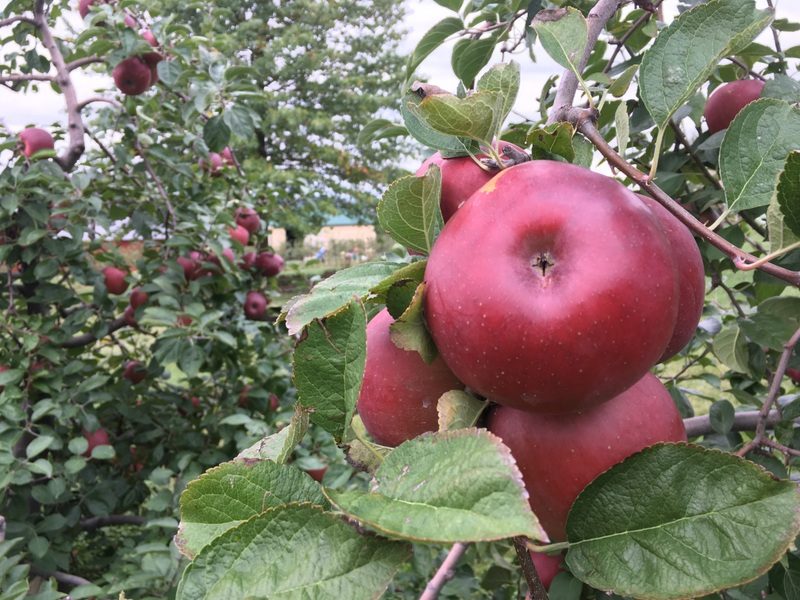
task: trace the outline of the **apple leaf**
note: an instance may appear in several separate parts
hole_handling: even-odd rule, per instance
[[[437,357],[437,349],[427,329],[423,315],[423,302],[425,286],[425,282],[418,284],[408,308],[390,326],[390,336],[393,343],[398,347],[404,350],[418,352],[424,361],[429,364]]]
[[[502,124],[512,109],[518,95],[520,84],[520,68],[518,63],[511,61],[512,62],[499,64],[490,68],[479,80],[477,84],[477,90],[482,91],[497,92],[503,100],[503,106],[497,117],[498,126]]]
[[[800,236],[800,151],[791,151],[787,159],[783,171],[779,177],[777,189],[777,200],[783,219],[784,225],[796,236]]]
[[[711,76],[721,59],[738,51],[750,43],[772,20],[773,11],[756,9],[754,0],[710,0],[682,13],[665,29],[660,32],[653,43],[643,54],[639,75],[641,97],[648,111],[658,127],[664,130],[675,111],[688,102],[701,85]]]
[[[770,248],[770,252],[775,252],[800,241],[800,237],[796,236],[788,226],[785,221],[785,217],[782,212],[777,197],[772,199],[768,208],[766,215]]]
[[[294,502],[306,501],[321,505],[327,504],[318,483],[307,474],[297,468],[268,461],[232,461],[213,468],[189,483],[180,498],[181,521],[175,541],[181,553],[191,558],[210,542],[221,534],[268,509]]]
[[[391,236],[394,240],[408,248],[427,254],[443,226],[443,219],[440,207],[441,181],[441,171],[437,165],[431,165],[422,177],[411,175],[397,179],[386,189],[378,206],[377,211],[380,224]]]
[[[384,302],[390,289],[398,284],[409,283],[414,283],[414,288],[423,281],[424,277],[425,269],[427,265],[427,259],[412,262],[396,270],[387,277],[371,288],[371,298],[379,302]]]
[[[627,110],[627,105],[624,101],[620,102],[615,112],[615,118],[616,134],[618,145],[618,153],[624,157],[626,152],[628,143],[630,138],[630,122]]]
[[[760,96],[762,98],[775,98],[784,100],[791,103],[800,102],[800,83],[788,76],[783,74],[774,74],[771,78],[766,81]]]
[[[634,76],[637,72],[639,68],[638,64],[629,67],[621,74],[616,78],[608,88],[608,92],[617,98],[621,98],[625,95],[629,88]]]
[[[581,12],[574,8],[546,9],[537,13],[532,22],[533,27],[537,34],[546,52],[561,66],[571,71],[580,77],[581,73],[578,66],[582,59],[588,40],[588,28],[586,20]]]
[[[505,101],[500,93],[493,91],[478,91],[464,98],[449,94],[429,94],[417,104],[409,104],[408,108],[421,120],[439,133],[460,138],[466,138],[485,145],[490,145],[498,131],[500,118],[503,113]]]
[[[736,323],[725,327],[714,337],[712,348],[715,355],[731,370],[741,373],[748,373],[748,354],[745,337]]]
[[[567,524],[568,552],[566,560],[571,572],[588,585],[623,596],[658,599],[698,597],[752,580],[768,570],[783,554],[800,532],[800,498],[794,482],[776,480],[766,471],[755,464],[731,454],[687,444],[659,444],[637,453],[598,477],[579,495],[572,507]]]
[[[357,138],[357,144],[363,147],[367,146],[376,141],[387,138],[407,136],[409,132],[405,126],[396,124],[386,119],[374,119],[362,127]]]
[[[339,271],[330,277],[321,281],[307,294],[295,297],[285,305],[279,320],[285,320],[289,335],[295,335],[315,319],[322,318],[335,312],[356,298],[364,299],[370,294],[370,290],[404,266],[400,263],[382,262],[378,261],[361,264]]]
[[[508,448],[495,436],[485,430],[461,429],[462,430],[425,434],[404,443],[388,454],[376,471],[369,492],[325,490],[331,502],[350,517],[389,536],[415,541],[446,543],[461,541],[490,541],[521,535],[537,539],[547,539],[530,508],[520,473]]]
[[[792,150],[800,150],[800,111],[785,101],[774,99],[760,99],[747,105],[736,117],[727,130],[720,149],[720,172],[725,188],[725,197],[729,210],[738,211],[768,205],[774,197],[779,176],[784,170],[787,157]]]
[[[368,440],[369,435],[360,416],[356,414],[352,421],[351,426],[354,433],[354,438],[347,443],[346,454],[348,463],[358,469],[372,473],[378,468],[387,454],[394,450],[393,448],[380,445]]]
[[[531,152],[534,159],[550,159],[554,156],[563,158],[572,163],[575,158],[575,150],[573,146],[573,139],[575,131],[572,125],[566,122],[561,122],[531,129],[526,136],[525,145],[531,147]]]
[[[291,504],[270,509],[228,530],[202,549],[195,559],[185,570],[176,594],[177,600],[216,600],[222,598],[269,598],[273,599],[340,598],[351,600],[369,600],[380,597],[401,565],[410,559],[410,547],[406,544],[360,534],[336,515],[326,512],[320,507],[307,504]]]
[[[446,40],[450,36],[464,29],[464,22],[458,17],[452,16],[441,20],[425,33],[409,57],[406,69],[406,80],[409,80],[419,65],[428,56]]]
[[[491,58],[498,40],[497,33],[481,39],[462,38],[454,45],[451,57],[451,65],[453,72],[460,80],[466,88],[471,89],[478,73],[484,68]]]
[[[21,380],[25,374],[24,370],[16,369],[9,369],[4,371],[0,372],[0,387],[3,387],[15,384]]]
[[[477,153],[479,149],[478,144],[470,140],[451,135],[443,134],[435,129],[419,116],[419,105],[424,99],[414,93],[408,93],[401,102],[401,113],[405,124],[410,134],[419,142],[429,147],[436,149],[445,157],[454,157],[467,156],[471,153]]]
[[[366,315],[363,305],[352,301],[348,306],[322,321],[318,320],[307,327],[305,338],[298,343],[293,356],[294,381],[298,396],[298,403],[311,410],[310,420],[332,434],[337,441],[342,439],[355,411],[364,370],[366,351]]]
[[[440,396],[437,405],[439,431],[445,431],[474,427],[487,404],[462,390],[452,390]]]
[[[769,312],[769,304],[765,309],[760,304],[758,312],[749,314],[746,318],[740,318],[738,322],[742,331],[753,342],[763,347],[782,352],[784,347],[798,327],[797,318],[787,318],[783,315],[776,315]]]
[[[235,460],[270,460],[280,464],[285,463],[290,457],[295,448],[302,440],[308,430],[309,420],[309,412],[300,405],[296,403],[295,411],[289,424],[284,427],[278,432],[264,438],[238,454]]]

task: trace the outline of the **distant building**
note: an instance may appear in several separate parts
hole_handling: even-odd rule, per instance
[[[305,246],[315,250],[324,247],[329,251],[333,249],[333,245],[340,246],[350,242],[363,249],[374,246],[377,238],[375,228],[371,225],[361,225],[354,219],[344,216],[335,216],[328,220],[318,233],[305,236],[304,241]]]

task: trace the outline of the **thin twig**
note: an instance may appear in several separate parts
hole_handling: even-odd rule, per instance
[[[598,0],[588,15],[588,40],[582,57],[577,66],[578,72],[582,72],[587,63],[600,34],[608,21],[618,9],[621,0]],[[571,107],[579,84],[577,76],[571,70],[565,70],[559,83],[553,105],[547,123],[552,123],[558,120],[558,115],[563,108]]]
[[[91,585],[90,581],[81,577],[64,572],[58,571],[50,571],[41,569],[31,564],[31,573],[39,577],[48,579],[52,577],[59,583],[72,587],[77,587],[83,585]]]
[[[740,456],[744,456],[750,451],[764,443],[768,417],[780,391],[781,383],[789,363],[790,359],[795,347],[800,341],[800,329],[798,329],[784,346],[784,349],[779,360],[777,367],[773,375],[770,387],[759,412],[759,420],[755,432],[754,438],[739,450],[735,453]]]
[[[75,348],[88,345],[105,336],[99,337],[92,332],[71,338],[61,343],[60,346],[66,348]],[[124,317],[120,317],[110,322],[104,335],[109,335],[125,326],[127,324]]]
[[[86,531],[90,531],[107,526],[126,525],[145,525],[149,521],[144,517],[133,515],[110,515],[106,516],[101,516],[91,517],[83,519],[79,522],[79,526]]]
[[[780,64],[781,72],[785,74],[786,72],[786,58],[781,45],[778,31],[771,22],[770,27],[774,42],[775,48],[780,60]],[[775,9],[772,0],[767,0],[767,5],[774,14]]]
[[[748,65],[743,62],[739,59],[733,56],[725,57],[728,61],[738,66],[748,73],[750,76],[765,82],[766,78],[764,76],[754,71],[748,67]]]
[[[99,96],[92,96],[78,103],[77,107],[79,111],[86,107],[88,105],[96,102],[107,103],[117,108],[121,108],[122,105],[116,100],[112,98],[108,98]]]
[[[456,565],[466,551],[468,544],[459,542],[453,545],[442,563],[432,578],[427,584],[422,594],[420,595],[419,600],[434,600],[438,598],[440,592],[444,585],[454,577]]]
[[[705,240],[729,257],[737,268],[746,267],[751,263],[758,261],[757,258],[734,245],[706,227],[684,208],[656,185],[648,175],[638,170],[617,153],[605,140],[596,127],[597,111],[590,109],[570,108],[560,110],[556,115],[558,120],[570,122],[595,146],[611,165],[626,175],[644,191],[665,207],[671,213],[699,237]],[[795,286],[800,286],[800,273],[771,263],[767,263],[757,267],[762,271]]]
[[[633,34],[641,27],[647,23],[654,14],[653,12],[645,11],[629,28],[615,43],[615,48],[612,54],[602,72],[607,73],[610,71],[618,54]],[[653,3],[654,7],[659,8],[661,3],[664,0],[658,0]]]
[[[527,545],[527,538],[523,537],[514,537],[513,542],[522,571],[528,585],[530,595],[532,600],[549,600],[547,592],[543,585],[530,555]]]
[[[134,143],[134,146],[142,160],[145,168],[147,172],[153,180],[160,194],[164,200],[167,208],[168,217],[172,222],[173,230],[177,229],[177,220],[175,212],[165,188],[164,187],[162,182],[153,169],[149,161],[143,148],[137,139]]]
[[[738,314],[741,318],[746,318],[747,315],[739,303],[735,296],[734,290],[733,290],[722,281],[721,277],[713,283],[717,286],[724,290],[730,300],[732,305],[736,310]]]
[[[90,64],[97,63],[105,62],[103,58],[96,56],[90,56],[77,59],[66,64],[67,71],[72,71],[76,69]]]

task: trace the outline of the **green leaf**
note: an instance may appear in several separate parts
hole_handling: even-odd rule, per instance
[[[793,542],[800,529],[800,498],[793,482],[775,480],[763,469],[750,462],[730,454],[686,444],[658,444],[632,456],[595,479],[578,497],[572,507],[567,524],[567,535],[570,545],[566,560],[571,572],[588,585],[623,596],[658,599],[696,597],[746,582],[765,572]]]
[[[406,127],[402,125],[398,125],[386,119],[374,119],[363,127],[359,133],[357,140],[358,146],[367,146],[372,143],[381,139],[395,137],[400,137],[408,135],[408,131]]]
[[[320,505],[327,504],[320,487],[309,475],[297,468],[268,461],[232,461],[209,470],[188,484],[180,499],[181,522],[176,539],[177,546],[184,555],[191,558],[216,537],[268,509],[296,502],[308,501]]]
[[[712,428],[719,434],[724,435],[728,433],[733,425],[735,413],[733,405],[728,400],[720,400],[712,404],[709,410],[709,417]]]
[[[229,143],[231,134],[231,129],[226,123],[223,116],[217,115],[209,119],[205,124],[203,130],[203,138],[207,145],[211,151],[219,152]]]
[[[736,117],[727,130],[720,149],[720,172],[725,188],[725,198],[729,209],[735,211],[768,205],[775,193],[779,175],[784,169],[788,154],[794,150],[800,150],[800,111],[785,101],[773,99],[760,99],[747,105]]]
[[[340,271],[320,282],[307,294],[293,298],[279,318],[285,320],[289,335],[295,335],[315,319],[322,318],[335,312],[352,301],[354,297],[362,299],[369,295],[371,290],[396,272],[401,265],[387,262],[372,262],[357,265]]]
[[[461,81],[466,88],[472,88],[475,78],[490,60],[497,42],[497,37],[493,35],[482,39],[461,39],[454,46],[451,58],[451,65],[454,73]]]
[[[744,373],[748,373],[748,355],[745,336],[742,333],[738,325],[734,324],[722,329],[714,338],[712,347],[715,355],[730,369],[737,372]]]
[[[796,236],[789,227],[785,224],[785,218],[778,203],[777,197],[772,199],[767,210],[767,218],[768,234],[770,246],[770,252],[774,252],[800,241],[800,237]]]
[[[459,11],[464,0],[433,0],[439,5],[454,11]]]
[[[289,505],[269,510],[224,533],[201,551],[185,571],[177,590],[176,600],[216,600],[223,598],[301,600],[311,598],[338,598],[350,600],[370,600],[380,597],[396,572],[410,557],[410,548],[405,544],[388,541],[378,537],[361,535],[337,516],[310,505]]]
[[[721,59],[745,47],[768,25],[772,18],[772,12],[756,10],[754,0],[710,0],[682,13],[665,29],[660,32],[652,45],[644,52],[639,73],[640,93],[645,106],[659,128],[664,129],[673,113],[687,102],[714,71]]]
[[[499,124],[503,123],[513,107],[518,95],[520,84],[520,68],[518,63],[511,61],[512,62],[495,65],[488,70],[480,79],[477,84],[477,91],[483,91],[494,92],[500,95],[503,100],[503,106],[498,118]]]
[[[614,120],[615,120],[617,143],[618,141],[618,153],[624,157],[626,152],[630,134],[630,124],[627,109],[627,104],[624,102],[620,102],[615,112]]]
[[[26,446],[26,455],[29,460],[40,454],[48,449],[55,439],[53,436],[46,435],[42,435],[35,438]]]
[[[777,192],[777,200],[783,220],[784,225],[796,236],[800,236],[800,151],[790,152],[778,181]]]
[[[443,19],[426,32],[410,56],[406,68],[405,80],[409,80],[419,65],[429,55],[445,41],[450,36],[461,31],[464,27],[463,21],[458,17],[453,16]]]
[[[401,113],[409,133],[418,141],[427,146],[438,150],[446,157],[467,156],[471,150],[475,154],[479,149],[477,143],[451,135],[446,135],[429,126],[419,115],[419,106],[423,99],[415,93],[405,95],[401,103]]]
[[[437,357],[437,349],[427,329],[423,314],[423,301],[425,286],[424,282],[418,285],[407,309],[390,326],[390,336],[393,343],[402,350],[418,352],[424,361],[429,364]]]
[[[110,460],[115,458],[116,454],[113,446],[109,445],[100,445],[93,448],[90,456],[92,459],[101,460]]]
[[[248,139],[253,136],[254,124],[249,110],[241,105],[233,105],[225,110],[222,116],[225,123],[228,127],[233,135],[243,139]]]
[[[772,78],[767,80],[760,95],[761,98],[777,98],[792,103],[800,102],[800,83],[791,78],[786,75],[780,74],[775,74]]]
[[[296,403],[295,411],[289,424],[276,433],[264,438],[252,446],[244,450],[237,455],[236,460],[254,459],[259,460],[271,460],[280,464],[285,463],[291,456],[295,448],[302,440],[308,430],[309,420],[309,412]]]
[[[550,158],[557,156],[562,157],[571,162],[575,159],[575,151],[573,145],[573,138],[575,131],[572,125],[566,122],[559,122],[541,127],[533,128],[526,136],[525,145],[531,147],[533,158]]]
[[[381,226],[400,244],[425,254],[429,253],[443,226],[443,219],[440,207],[441,183],[441,173],[438,165],[431,165],[422,177],[411,175],[397,179],[385,191],[378,205],[377,213]]]
[[[326,494],[334,505],[351,517],[389,536],[418,541],[443,543],[496,540],[521,535],[544,540],[544,534],[530,509],[519,471],[509,451],[496,436],[484,430],[464,429],[456,431],[424,434],[399,446],[387,456],[375,473],[369,492],[326,490]]]
[[[763,306],[759,306],[758,312],[739,319],[739,325],[743,333],[753,342],[761,346],[781,352],[793,333],[798,327],[796,320],[787,318],[783,315],[776,315],[769,312],[768,304],[765,312]]]
[[[429,94],[417,104],[410,105],[409,109],[420,119],[436,131],[446,135],[467,138],[489,145],[497,133],[504,110],[504,100],[498,92],[480,91],[463,98],[448,94]]]
[[[298,395],[298,402],[303,406],[312,410],[310,420],[332,434],[337,441],[342,438],[353,416],[359,393],[364,369],[366,344],[366,316],[363,305],[352,301],[348,306],[323,321],[316,321],[306,329],[306,337],[296,347],[293,358],[294,380]]]
[[[11,385],[15,384],[20,381],[25,374],[23,370],[17,369],[9,369],[0,373],[0,386],[4,386]]]
[[[574,8],[569,7],[565,8],[541,10],[534,18],[532,24],[546,52],[561,66],[571,71],[580,77],[581,73],[578,66],[582,59],[588,40],[588,28],[586,20],[581,12]]]
[[[629,67],[621,74],[617,77],[609,87],[608,90],[614,97],[619,98],[625,95],[634,77],[639,68],[638,64]]]
[[[483,411],[486,407],[487,403],[476,398],[467,392],[460,390],[452,390],[443,394],[438,400],[437,406],[439,431],[446,431],[474,427]]]

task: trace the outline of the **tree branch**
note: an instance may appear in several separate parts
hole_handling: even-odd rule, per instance
[[[100,516],[83,519],[79,522],[80,527],[87,531],[92,531],[106,526],[125,525],[144,525],[149,521],[144,517],[133,515],[110,515],[108,516]]]
[[[780,391],[780,385],[789,364],[790,359],[795,347],[800,341],[800,327],[786,343],[773,376],[768,393],[759,412],[759,417],[754,438],[748,443],[743,446],[736,454],[740,456],[744,456],[750,451],[762,444],[766,433],[768,417]]]
[[[579,72],[582,72],[586,65],[600,34],[608,21],[618,9],[621,0],[598,0],[588,15],[588,41],[582,57],[577,66]],[[549,124],[557,121],[560,110],[566,107],[571,107],[578,87],[578,80],[575,74],[567,69],[562,75],[547,123]]]
[[[83,585],[91,585],[91,582],[81,577],[64,572],[58,571],[50,571],[41,569],[31,564],[30,569],[31,573],[37,576],[48,579],[52,577],[59,583],[72,587],[77,587]]]
[[[625,174],[643,190],[661,204],[696,235],[705,240],[729,257],[738,269],[747,269],[751,263],[758,262],[757,258],[734,245],[706,227],[691,214],[656,185],[647,174],[643,173],[631,165],[614,150],[605,140],[594,124],[598,114],[595,110],[569,107],[556,112],[556,119],[569,122],[594,145],[613,167]],[[760,264],[758,268],[768,274],[796,286],[800,286],[800,272],[793,271],[771,263]]]
[[[107,98],[99,96],[92,96],[78,103],[77,108],[80,112],[89,104],[97,102],[108,103],[116,108],[120,108],[121,104],[116,100],[112,98]]]
[[[69,145],[66,151],[56,159],[61,168],[66,172],[71,170],[85,150],[84,139],[84,129],[78,104],[77,94],[62,54],[50,30],[44,10],[44,2],[37,0],[34,11],[35,23],[41,34],[43,44],[50,54],[51,60],[56,70],[54,81],[58,84],[65,99],[67,110],[67,130]]]
[[[530,555],[527,545],[527,541],[525,537],[514,537],[513,542],[521,568],[529,588],[529,593],[531,600],[549,600],[547,592],[538,575],[538,573]]]
[[[603,73],[609,73],[616,58],[619,53],[633,34],[641,27],[646,24],[655,13],[650,11],[645,11],[629,28],[620,39],[615,42],[616,46],[612,54],[603,70]],[[657,0],[653,4],[655,8],[661,8],[661,4],[663,0]]]
[[[4,27],[8,26],[17,22],[24,22],[35,26],[37,24],[33,18],[23,15],[16,15],[14,16],[0,20],[0,27]]]
[[[436,600],[441,590],[446,583],[452,579],[455,573],[455,568],[458,562],[466,551],[468,544],[459,542],[454,544],[451,548],[446,557],[432,578],[427,584],[422,594],[420,595],[419,600]]]
[[[77,59],[66,64],[66,69],[71,72],[76,69],[90,64],[97,63],[105,62],[103,58],[96,56],[90,56]]]
[[[126,324],[124,317],[119,317],[111,322],[108,327],[108,329],[104,335],[99,337],[93,333],[88,333],[68,339],[60,344],[61,347],[66,348],[75,348],[85,346],[95,342],[102,337],[109,335],[125,326]]]
[[[25,81],[54,81],[54,75],[31,73],[14,73],[12,74],[0,76],[0,83],[10,83]]]
[[[702,436],[714,433],[714,429],[711,427],[709,415],[704,415],[688,418],[683,420],[686,431],[689,438]],[[730,431],[755,431],[761,415],[760,411],[742,411],[734,414],[734,421]],[[781,415],[777,410],[773,410],[768,413],[765,423],[767,428],[773,428],[781,419]]]

